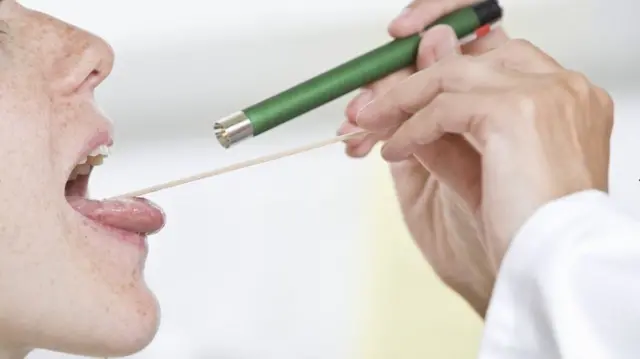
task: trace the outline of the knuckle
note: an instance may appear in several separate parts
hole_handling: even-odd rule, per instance
[[[508,52],[520,52],[525,51],[530,52],[538,49],[529,41],[524,39],[517,38],[519,39],[512,39],[506,42],[502,49]]]
[[[403,135],[399,136],[402,140],[403,144],[407,146],[420,145],[424,144],[423,134],[424,134],[423,124],[416,121],[409,121],[399,133]]]
[[[403,70],[391,74],[386,77],[371,84],[368,87],[374,95],[384,94],[392,90],[396,87],[400,85],[406,80],[413,76],[415,72],[408,70]]]
[[[593,87],[589,79],[582,73],[575,71],[566,71],[564,77],[565,83],[569,90],[579,97],[584,97],[588,96],[591,92]]]
[[[506,111],[509,116],[501,116],[497,117],[497,123],[492,124],[501,129],[505,127],[509,127],[515,125],[519,122],[512,119],[517,119],[525,121],[525,122],[534,120],[537,116],[538,111],[538,102],[534,93],[530,91],[523,91],[519,92],[512,92],[506,95],[500,106],[502,111]]]
[[[537,102],[534,94],[528,93],[522,93],[515,96],[515,102],[516,108],[519,114],[525,118],[535,118],[538,111],[537,108]]]
[[[440,73],[440,88],[444,90],[455,88],[459,89],[464,87],[474,75],[483,71],[482,65],[484,65],[481,61],[474,57],[469,55],[461,55],[450,57],[443,61]]]
[[[603,121],[605,121],[606,129],[609,134],[613,130],[614,120],[614,102],[612,98],[608,92],[601,88],[597,87],[594,90],[595,96],[600,106],[600,109],[603,113]]]
[[[579,113],[581,108],[591,107],[594,99],[595,88],[589,80],[584,74],[574,71],[564,71],[558,75],[552,76],[552,88],[541,89],[546,96],[553,96],[549,101],[557,106],[558,109],[562,108],[562,110],[566,116],[574,116]]]
[[[416,113],[419,109],[419,105],[412,103],[407,102],[400,99],[399,99],[395,101],[397,110],[399,115],[399,118],[395,121],[399,121],[404,118],[411,116]]]
[[[462,66],[471,66],[475,64],[479,63],[476,58],[470,55],[466,54],[461,54],[461,55],[449,57],[450,58],[450,62],[449,62],[451,66],[461,67]]]
[[[377,81],[377,82],[371,84],[368,88],[370,91],[371,97],[374,97],[380,94],[384,94],[395,87],[405,79],[395,74],[392,74],[387,77]],[[361,105],[367,105],[366,104]]]
[[[600,104],[606,111],[611,113],[612,114],[613,114],[614,108],[614,102],[611,96],[608,92],[603,89],[599,87],[595,87],[594,92]]]
[[[436,47],[435,47],[430,39],[426,37],[423,37],[420,44],[418,52],[417,61],[417,65],[418,69],[423,69],[428,67],[435,63],[438,59]]]
[[[441,93],[436,96],[431,102],[427,108],[428,110],[428,115],[433,118],[436,117],[441,117],[445,113],[451,111],[452,107],[459,105],[456,100],[457,100],[455,95],[450,93]]]
[[[502,65],[506,67],[511,67],[522,68],[528,71],[535,69],[535,72],[541,71],[543,72],[556,71],[561,69],[560,65],[553,59],[528,40],[522,39],[513,39],[508,41],[498,50],[500,55],[498,58]]]
[[[395,113],[400,117],[411,116],[419,109],[419,105],[415,103],[411,97],[407,96],[408,92],[420,91],[416,86],[420,82],[416,81],[411,82],[407,81],[399,84],[388,91],[383,97],[388,107],[393,108]],[[419,80],[417,72],[414,79]]]

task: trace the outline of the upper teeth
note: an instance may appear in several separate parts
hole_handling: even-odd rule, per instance
[[[110,152],[108,147],[104,145],[101,145],[90,153],[87,157],[78,162],[78,165],[80,165],[88,163],[93,165],[91,162],[92,158],[100,157],[100,158],[108,156]]]
[[[77,178],[78,175],[86,175],[90,173],[91,167],[101,165],[103,161],[103,159],[109,155],[109,147],[102,145],[97,148],[93,151],[85,158],[79,161],[75,168],[73,170],[68,180],[73,180]]]

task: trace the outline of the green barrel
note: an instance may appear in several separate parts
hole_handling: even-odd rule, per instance
[[[409,37],[395,40],[373,50],[276,95],[250,106],[220,122],[215,126],[219,140],[225,148],[246,137],[256,136],[314,109],[326,104],[342,96],[414,63],[418,52],[421,35],[417,34]],[[452,27],[459,39],[472,34],[481,27],[499,20],[502,16],[502,10],[495,0],[489,0],[456,11],[441,18],[426,28],[441,24]]]

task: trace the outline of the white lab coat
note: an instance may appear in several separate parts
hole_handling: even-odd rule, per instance
[[[479,355],[479,359],[610,359],[640,359],[640,223],[618,209],[607,194],[593,190],[574,194],[554,201],[540,208],[527,222],[514,239],[503,261],[485,320],[485,329]]]

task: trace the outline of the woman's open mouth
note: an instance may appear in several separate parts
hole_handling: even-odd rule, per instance
[[[88,186],[90,176],[95,166],[101,165],[104,158],[108,156],[108,148],[105,143],[95,145],[78,163],[72,171],[65,186],[65,197],[73,209],[89,220],[120,234],[134,234],[138,236],[145,236],[158,232],[165,224],[164,214],[160,208],[149,201],[141,198],[125,198],[102,200],[88,199]]]

